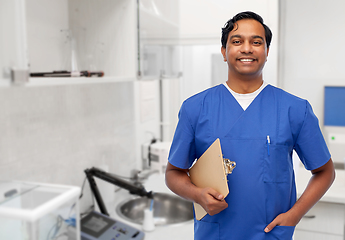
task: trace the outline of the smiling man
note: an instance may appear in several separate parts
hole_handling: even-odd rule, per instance
[[[228,86],[236,92],[243,93],[249,93],[254,91],[262,85],[262,70],[266,62],[269,49],[265,39],[265,29],[261,23],[253,19],[244,19],[236,24],[236,28],[228,34],[228,40],[224,42],[221,51],[224,57],[224,61],[228,62],[228,80],[227,82]],[[248,90],[247,87],[251,87]]]
[[[271,240],[275,239],[291,240],[296,225],[307,211],[319,200],[331,185],[335,176],[333,163],[316,118],[308,101],[299,98],[269,84],[263,80],[262,71],[268,56],[272,34],[259,15],[252,12],[244,12],[238,14],[228,21],[222,29],[222,44],[221,51],[228,68],[228,80],[224,83],[206,90],[189,98],[182,104],[179,114],[179,120],[170,151],[166,175],[167,186],[176,194],[200,204],[208,214],[199,221],[195,219],[194,234],[196,240]],[[217,138],[220,139],[223,155],[237,164],[232,174],[228,176],[228,184],[230,192],[226,198],[212,188],[199,188],[191,183],[188,172],[192,165]],[[310,170],[312,174],[309,184],[297,202],[292,157],[293,149],[297,152],[306,169]]]

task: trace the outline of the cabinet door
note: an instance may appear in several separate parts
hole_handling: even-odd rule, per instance
[[[344,204],[335,204],[331,203],[319,202],[305,215],[300,222],[296,227],[296,230],[301,230],[321,233],[325,233],[342,236],[344,233],[344,223],[345,223],[344,219],[345,215],[344,210]]]
[[[2,0],[0,3],[0,35],[1,33],[0,42],[0,78],[10,78],[10,71],[12,68],[23,69],[28,69],[26,42],[25,15],[25,0]]]
[[[344,240],[343,236],[330,234],[313,232],[310,231],[296,230],[294,236],[293,240],[306,240],[310,239],[315,240],[326,240],[324,239],[331,240]]]

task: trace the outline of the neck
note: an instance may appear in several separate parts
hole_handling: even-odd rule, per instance
[[[245,94],[254,92],[258,89],[260,88],[263,83],[262,75],[256,78],[242,78],[244,77],[238,78],[234,77],[229,75],[228,78],[227,84],[233,91],[241,94]]]

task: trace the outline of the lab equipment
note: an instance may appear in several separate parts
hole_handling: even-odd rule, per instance
[[[139,240],[144,237],[144,233],[128,225],[116,220],[110,218],[107,210],[95,181],[94,177],[98,178],[128,190],[131,194],[135,194],[140,196],[144,196],[149,198],[153,198],[153,192],[147,192],[143,186],[138,186],[119,178],[114,175],[97,168],[93,167],[91,169],[87,169],[84,171],[88,180],[93,194],[101,212],[102,213],[92,212],[81,220],[81,230],[82,240],[91,240],[112,239],[123,240],[128,239]]]
[[[153,231],[155,228],[154,220],[153,211],[149,209],[145,209],[144,212],[143,229],[145,231],[150,232],[148,231]]]
[[[326,86],[324,90],[324,125],[329,126],[340,126],[345,127],[345,110],[344,106],[345,96],[345,87],[343,86]]]
[[[324,91],[324,132],[328,146],[332,155],[332,159],[336,168],[344,169],[344,163],[345,153],[344,149],[345,145],[345,110],[344,106],[345,96],[345,86],[325,86]]]
[[[154,218],[153,209],[154,199],[151,199],[150,208],[145,209],[144,212],[143,230],[146,231],[153,231],[155,229],[155,225]]]
[[[178,196],[176,196],[170,193],[164,193],[156,192],[154,195],[154,204],[152,204],[152,208],[155,226],[169,226],[177,224],[186,223],[193,219],[194,212],[193,207],[193,203]],[[144,213],[145,209],[150,209],[150,200],[145,197],[130,197],[132,198],[126,199],[117,205],[116,210],[117,215],[123,219],[130,222],[137,224],[143,225],[144,219]]]
[[[0,239],[7,240],[45,240],[49,239],[80,240],[79,209],[79,202],[78,198],[80,191],[79,187],[38,183],[14,181],[0,182]]]
[[[145,234],[141,231],[128,225],[97,212],[91,212],[85,217],[81,221],[81,240],[110,240],[114,239],[119,240],[129,240],[127,239],[136,240],[140,240],[144,238]]]
[[[164,174],[165,172],[168,160],[168,156],[171,144],[171,142],[165,142],[155,141],[149,144],[144,144],[142,147],[142,154],[144,168],[148,168],[152,170],[158,170],[159,174]]]
[[[104,72],[100,71],[99,72],[85,71],[55,71],[51,72],[40,72],[30,73],[30,77],[100,77],[104,76]]]
[[[109,213],[108,213],[105,205],[101,195],[95,181],[94,176],[108,182],[118,186],[127,190],[132,194],[138,195],[141,196],[145,196],[149,198],[153,198],[153,194],[151,191],[147,192],[143,186],[137,186],[131,183],[119,178],[112,174],[106,172],[94,167],[90,168],[92,169],[87,169],[84,171],[86,175],[90,185],[93,194],[95,198],[101,212],[102,213],[108,216],[109,216]]]

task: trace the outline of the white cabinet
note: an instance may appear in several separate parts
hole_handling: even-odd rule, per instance
[[[160,44],[175,43],[178,38],[179,28],[178,20],[179,14],[179,5],[178,1],[172,0],[139,0],[139,15],[140,37],[143,42],[150,44]]]
[[[344,239],[343,236],[336,235],[330,234],[320,233],[305,231],[301,230],[297,230],[295,231],[294,240],[315,240],[342,240]]]
[[[118,78],[136,78],[138,60],[137,53],[137,30],[137,0],[100,0],[96,1],[70,0],[2,0],[0,8],[1,17],[0,32],[4,38],[0,39],[0,45],[3,51],[0,57],[0,80],[9,82],[10,76],[9,69],[16,68],[29,68],[29,72],[78,71],[104,71],[104,79],[112,80]],[[53,78],[30,78],[29,82],[51,82]],[[59,82],[74,81],[78,78],[54,79]]]
[[[51,1],[39,0],[31,0],[26,2],[27,23],[28,37],[28,47],[30,67],[32,72],[64,70],[71,71],[75,70],[98,71],[103,71],[105,77],[132,77],[136,75],[136,1],[132,0],[107,0],[93,1],[71,0],[55,0]]]
[[[139,0],[138,11],[139,26],[138,30],[139,36],[139,51],[138,55],[139,59],[139,74],[141,78],[150,79],[158,79],[168,75],[169,79],[172,76],[176,77],[179,73],[179,47],[177,46],[179,37],[179,26],[178,22],[179,12],[179,1],[171,0]]]
[[[0,41],[0,85],[8,84],[11,73],[11,69],[26,69],[26,71],[28,67],[27,54],[27,47],[25,23],[25,0],[0,0],[0,32],[1,36]]]
[[[302,219],[296,227],[295,235],[294,236],[294,240],[303,240],[307,239],[320,240],[328,239],[327,240],[344,240],[345,209],[345,205],[341,204],[322,202],[318,202]]]

